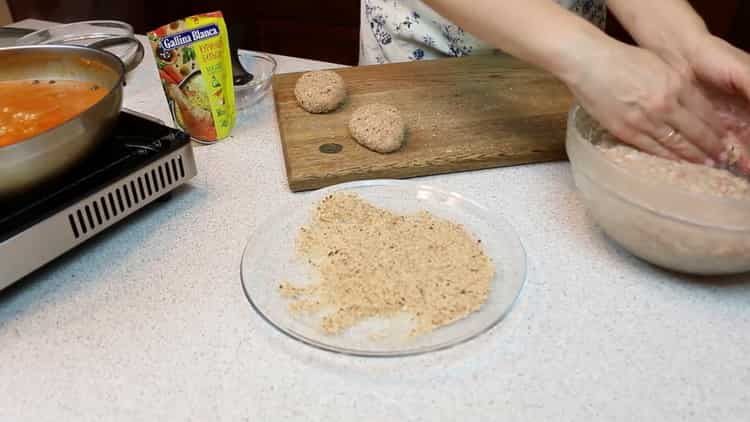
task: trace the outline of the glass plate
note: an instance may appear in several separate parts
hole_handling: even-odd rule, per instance
[[[27,29],[7,27],[0,27],[0,48],[16,46],[17,40],[24,36],[33,32],[33,30]]]
[[[125,22],[108,20],[91,20],[58,25],[32,32],[16,40],[16,45],[40,45],[55,44],[74,45],[94,47],[103,49],[119,57],[130,71],[141,62],[144,53],[142,45],[135,37],[133,27]]]
[[[465,342],[489,330],[506,316],[518,297],[526,279],[526,256],[519,238],[507,221],[477,203],[458,194],[413,182],[384,180],[375,180],[342,184],[294,198],[296,202],[288,204],[259,227],[249,240],[244,252],[241,265],[241,274],[243,289],[253,308],[268,322],[283,333],[308,345],[333,352],[361,356],[392,357],[424,353],[441,349]],[[410,214],[422,210],[465,226],[469,232],[481,240],[486,254],[494,261],[496,272],[488,300],[480,310],[457,322],[420,336],[409,336],[410,322],[393,318],[389,319],[371,318],[337,335],[327,335],[320,329],[316,318],[294,315],[288,311],[289,300],[280,295],[278,286],[283,280],[298,283],[315,279],[314,271],[306,262],[296,256],[295,241],[299,228],[310,221],[314,207],[325,196],[338,191],[355,193],[374,205],[402,214]]]

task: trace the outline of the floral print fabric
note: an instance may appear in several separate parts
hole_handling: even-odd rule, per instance
[[[420,60],[451,56],[457,57],[473,54],[491,53],[493,48],[462,29],[443,18],[419,0],[361,0],[361,30],[360,65]],[[579,14],[593,23],[603,28],[605,23],[606,15],[605,0],[556,0],[563,6]]]

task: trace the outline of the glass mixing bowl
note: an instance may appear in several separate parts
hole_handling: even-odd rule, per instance
[[[635,174],[609,160],[591,143],[607,133],[579,106],[575,106],[569,114],[566,144],[575,182],[591,215],[608,236],[635,255],[656,265],[680,272],[701,275],[735,274],[750,271],[750,200],[726,198],[711,194],[698,194],[672,184],[662,183],[639,174]]]

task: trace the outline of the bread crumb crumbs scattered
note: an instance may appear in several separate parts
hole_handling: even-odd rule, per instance
[[[288,309],[295,314],[310,314],[324,312],[320,327],[328,334],[338,334],[366,319],[374,317],[390,318],[403,313],[410,315],[416,324],[412,335],[424,334],[459,320],[480,309],[487,299],[496,267],[482,249],[480,240],[472,237],[462,226],[437,217],[425,211],[412,215],[401,215],[373,206],[355,194],[340,192],[326,197],[316,209],[311,223],[298,231],[297,254],[310,263],[320,275],[320,282],[299,287],[284,281],[278,286],[282,296],[292,299]]]

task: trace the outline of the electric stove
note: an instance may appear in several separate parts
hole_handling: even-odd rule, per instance
[[[9,198],[0,199],[0,290],[5,288],[153,202],[163,197],[196,175],[196,166],[189,136],[183,132],[167,127],[152,119],[132,112],[122,112],[114,130],[93,155],[64,175],[38,189]]]

